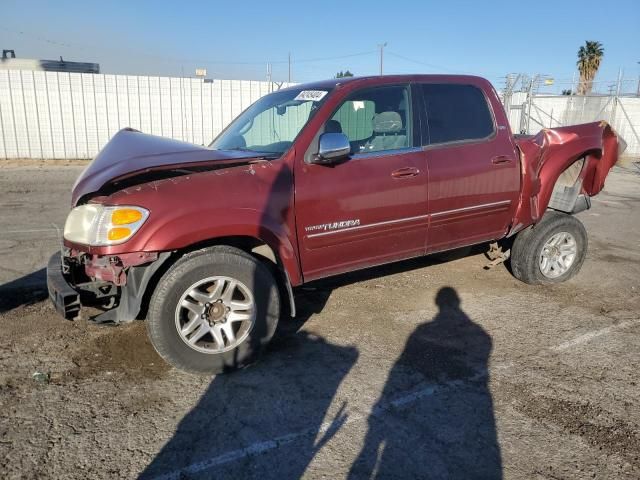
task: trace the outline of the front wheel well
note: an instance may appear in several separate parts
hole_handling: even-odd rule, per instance
[[[146,318],[150,299],[161,278],[177,260],[189,253],[215,246],[224,245],[234,247],[258,258],[272,268],[282,300],[282,305],[288,305],[291,317],[295,317],[296,311],[292,287],[286,270],[276,251],[269,245],[260,239],[248,236],[230,236],[211,239],[201,242],[173,251],[171,255],[151,278],[144,294],[138,318]]]

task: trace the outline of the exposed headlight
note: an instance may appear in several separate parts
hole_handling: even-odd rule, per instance
[[[149,213],[146,209],[135,206],[106,206],[98,204],[86,204],[75,208],[70,212],[65,223],[64,234],[65,239],[75,243],[94,246],[107,246],[120,244],[130,239],[139,229],[148,217]]]

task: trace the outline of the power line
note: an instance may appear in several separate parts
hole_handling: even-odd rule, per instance
[[[375,50],[334,56],[311,58],[305,58],[297,60],[292,59],[271,61],[266,60],[258,61],[233,61],[214,59],[193,58],[185,57],[173,57],[145,52],[136,51],[130,49],[106,48],[102,46],[97,46],[70,44],[48,39],[23,31],[9,29],[5,27],[0,27],[1,30],[29,37],[42,42],[66,48],[77,48],[83,50],[101,50],[105,51],[133,53],[135,55],[158,59],[165,62],[182,64],[186,62],[193,63],[208,64],[231,65],[264,65],[265,63],[278,64],[296,64],[329,61],[376,54]]]
[[[293,64],[298,63],[305,63],[325,61],[336,60],[340,59],[356,57],[361,56],[373,55],[377,53],[376,51],[368,51],[356,53],[337,56],[327,57],[314,58],[310,59],[305,59],[294,61],[292,61]],[[286,63],[286,61],[282,61],[280,62],[273,62],[276,63]]]
[[[387,53],[392,56],[409,62],[425,66],[437,71],[442,72],[454,74],[479,75],[483,76],[488,79],[495,80],[504,78],[503,74],[488,73],[486,72],[482,73],[477,71],[475,72],[451,69],[451,68],[429,63],[411,58],[392,52],[388,51]]]
[[[458,71],[445,67],[417,60],[395,53],[396,52],[387,51],[387,54],[400,59],[413,63],[418,64],[429,67],[433,69],[445,71],[451,73],[468,73],[466,72]]]

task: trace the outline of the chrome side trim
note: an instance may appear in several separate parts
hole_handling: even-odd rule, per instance
[[[410,153],[418,152],[422,151],[422,147],[404,147],[400,148],[384,150],[368,152],[356,152],[352,154],[352,160],[371,158],[383,157],[387,156],[400,155]]]
[[[511,204],[511,200],[505,200],[503,201],[495,202],[456,209],[438,212],[431,214],[422,215],[375,223],[344,228],[336,230],[326,231],[308,235],[307,238],[313,238],[335,234],[344,232],[360,230],[378,226],[389,225],[422,219],[426,219],[430,217],[436,217],[449,214],[475,210],[488,207],[494,207]]]
[[[511,204],[511,200],[506,200],[502,201],[483,204],[477,205],[455,209],[437,212],[431,214],[432,217],[436,217],[440,216],[454,213],[458,213],[468,211],[472,211],[478,209],[498,206]]]
[[[423,215],[393,220],[358,226],[350,227],[342,229],[323,232],[308,235],[307,238],[314,238],[329,235],[350,231],[359,230],[378,226],[395,224],[399,223],[412,221],[416,220],[429,218],[430,215],[427,214]]]

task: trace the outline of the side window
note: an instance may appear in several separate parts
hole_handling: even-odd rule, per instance
[[[430,144],[435,144],[454,141],[482,139],[494,132],[494,123],[485,97],[482,91],[475,86],[456,84],[422,84],[422,88],[426,109]]]
[[[399,149],[413,146],[412,138],[412,118],[411,105],[408,86],[384,86],[357,91],[349,96],[340,106],[332,117],[325,123],[325,132],[344,133],[349,139],[353,154]]]

